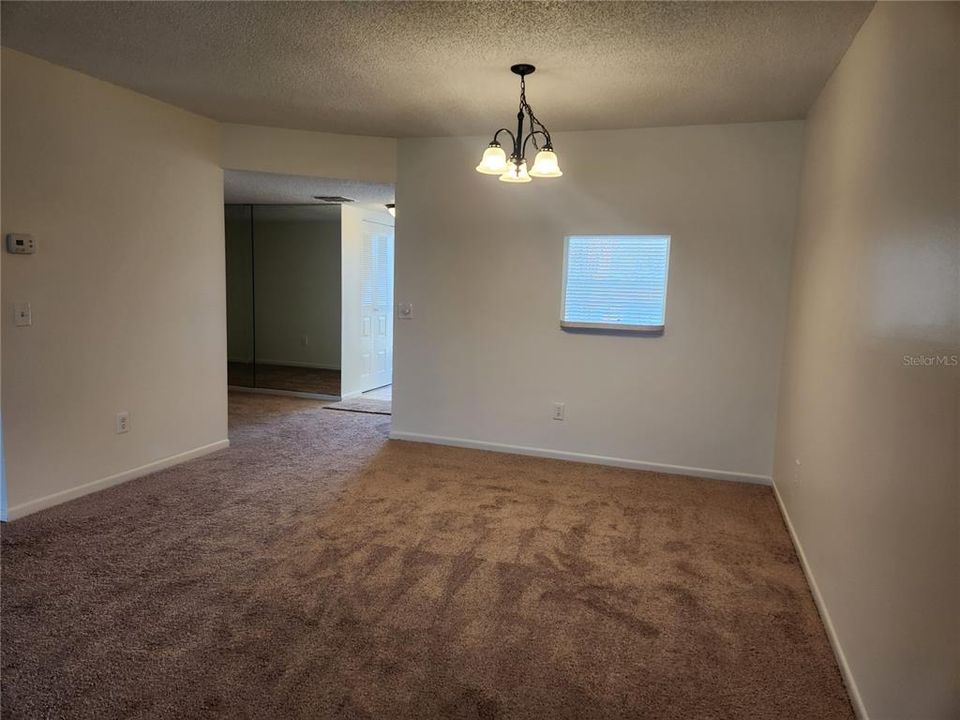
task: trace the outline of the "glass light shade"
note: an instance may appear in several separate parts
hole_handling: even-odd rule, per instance
[[[480,163],[476,168],[477,171],[484,174],[492,174],[499,175],[505,172],[508,168],[507,159],[504,151],[499,145],[491,144],[484,152]]]
[[[386,208],[390,215],[395,218],[396,216],[396,211],[395,204],[391,203],[386,205]]]
[[[531,182],[532,179],[528,173],[526,161],[522,159],[519,163],[512,158],[508,163],[506,171],[499,178],[501,182],[520,183],[524,183]]]
[[[545,178],[559,177],[563,174],[559,167],[558,159],[556,153],[549,149],[543,149],[537,153],[534,164],[529,173],[532,177]]]

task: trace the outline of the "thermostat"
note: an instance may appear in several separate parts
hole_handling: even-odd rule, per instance
[[[33,236],[28,234],[15,234],[11,233],[6,235],[6,245],[8,252],[18,254],[32,254],[36,252],[36,242]]]

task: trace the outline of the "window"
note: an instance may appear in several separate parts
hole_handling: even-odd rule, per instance
[[[563,295],[561,327],[609,329],[642,332],[658,332],[664,329],[670,236],[570,236],[565,239]]]

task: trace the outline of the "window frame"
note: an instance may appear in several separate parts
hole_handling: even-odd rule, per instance
[[[566,330],[590,330],[611,331],[635,334],[664,334],[666,323],[666,311],[670,264],[670,255],[672,243],[672,236],[668,234],[595,234],[578,233],[564,236],[561,293],[560,328]],[[566,321],[569,246],[571,238],[583,238],[657,238],[666,240],[666,264],[663,291],[663,324],[657,325],[637,325],[617,323],[597,323]]]

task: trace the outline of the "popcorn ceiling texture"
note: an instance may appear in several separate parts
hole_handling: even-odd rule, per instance
[[[220,121],[391,137],[486,134],[499,122],[509,124],[516,109],[518,86],[508,66],[525,60],[539,66],[529,85],[528,99],[551,129],[578,130],[799,119],[805,114],[873,5],[865,2],[644,3],[486,2],[249,3],[245,2],[51,3],[3,2],[2,44],[138,91]]]

